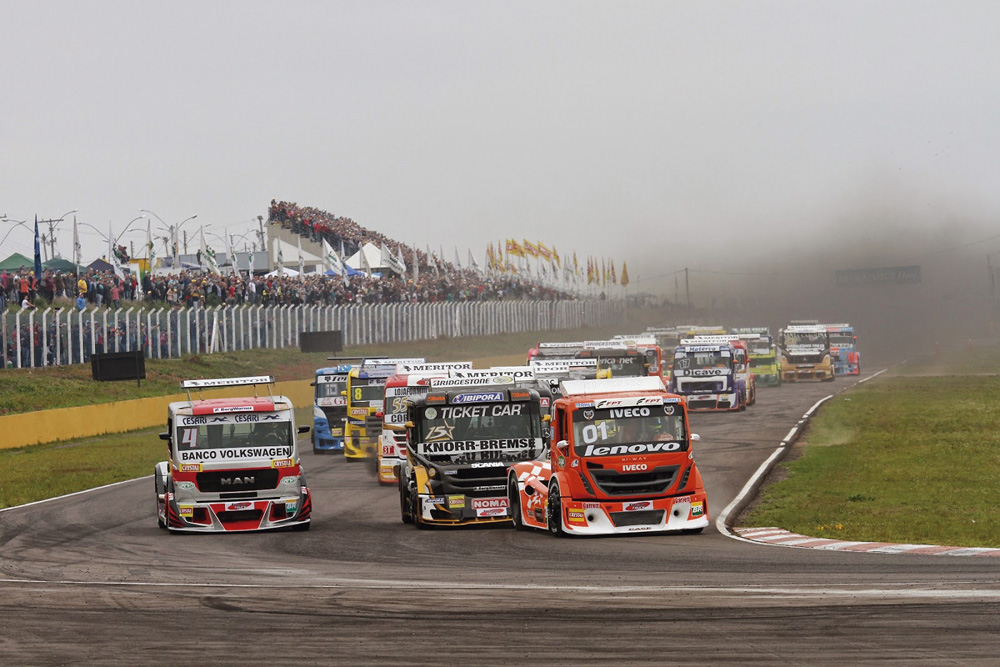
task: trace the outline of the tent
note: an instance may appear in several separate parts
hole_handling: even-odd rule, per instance
[[[361,262],[361,252],[364,252],[368,263],[372,270],[383,268],[381,257],[381,249],[373,243],[369,242],[364,245],[361,249],[349,258],[345,260],[345,264],[351,268],[356,269],[360,269],[362,265]]]
[[[98,258],[85,267],[88,269],[92,269],[96,271],[102,271],[113,272],[114,268],[112,264],[101,258]]]
[[[77,265],[70,261],[60,257],[56,257],[43,263],[43,268],[54,271],[59,271],[65,273],[73,273],[85,271],[87,268],[81,265]]]
[[[33,270],[35,261],[19,253],[15,253],[0,262],[0,270],[16,271],[22,268],[22,267],[28,270]]]
[[[364,272],[357,270],[345,265],[347,276],[365,275]],[[324,272],[324,275],[331,276],[336,276],[340,274],[332,270],[328,270]]]
[[[298,271],[287,267],[282,267],[280,275],[278,269],[266,274],[265,273],[265,277],[273,277],[281,275],[291,277],[295,277],[300,275]]]

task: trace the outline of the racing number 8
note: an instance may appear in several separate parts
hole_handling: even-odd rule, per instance
[[[362,391],[360,387],[356,387],[355,390],[355,394],[354,399],[360,401],[362,398]]]

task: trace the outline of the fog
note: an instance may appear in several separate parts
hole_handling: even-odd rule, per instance
[[[688,267],[695,304],[755,305],[757,312],[848,319],[863,305],[885,315],[884,302],[920,294],[927,317],[981,327],[986,255],[1000,248],[994,241],[934,255],[940,249],[987,238],[1000,207],[998,44],[999,5],[987,2],[587,2],[262,2],[91,3],[8,1],[3,4],[0,214],[14,220],[48,219],[77,208],[85,259],[107,252],[100,235],[110,226],[123,243],[143,243],[145,221],[134,221],[140,209],[150,209],[170,225],[198,214],[183,230],[245,235],[273,198],[326,209],[405,242],[483,254],[487,243],[508,237],[542,241],[562,253],[628,262],[632,292],[674,297],[674,272]],[[851,292],[831,287],[835,269],[922,264],[922,284]],[[32,252],[29,228],[0,220],[1,255]],[[72,251],[68,220],[55,226],[58,255]]]

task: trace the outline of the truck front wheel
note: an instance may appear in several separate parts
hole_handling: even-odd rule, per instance
[[[409,524],[413,523],[409,508],[410,500],[408,491],[409,489],[408,485],[401,474],[398,479],[400,502],[401,519],[404,524]]]
[[[508,482],[508,487],[509,511],[511,520],[516,530],[525,530],[525,526],[523,522],[522,511],[520,501],[520,494],[516,477],[510,475]]]
[[[546,517],[549,532],[555,536],[561,537],[566,534],[563,528],[562,518],[561,497],[558,482],[553,480],[549,488],[549,492],[546,505],[547,509]]]

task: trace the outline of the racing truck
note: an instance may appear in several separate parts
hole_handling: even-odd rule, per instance
[[[407,397],[415,394],[424,393],[430,388],[430,380],[434,378],[447,378],[452,369],[471,369],[472,362],[441,362],[437,363],[398,364],[394,373],[386,381],[384,392],[383,424],[377,456],[377,475],[379,483],[385,485],[397,485],[396,471],[406,455],[406,447]]]
[[[536,528],[558,535],[593,535],[663,531],[699,533],[709,522],[706,492],[690,446],[699,436],[690,433],[683,397],[667,393],[658,377],[616,379],[570,380],[562,382],[561,397],[554,401],[552,416],[552,443],[548,459],[511,464],[507,479],[507,501],[513,523],[517,529]]]
[[[361,364],[352,367],[347,377],[347,386],[345,391],[347,416],[344,431],[344,455],[347,460],[371,459],[373,466],[378,464],[376,454],[380,441],[384,404],[384,386],[388,377],[393,374],[398,364],[409,364],[424,363],[426,359],[420,358],[390,359],[380,358],[363,359]]]
[[[175,532],[227,532],[290,528],[294,530],[309,530],[311,517],[311,497],[300,462],[295,433],[308,433],[310,426],[295,428],[293,406],[288,397],[273,394],[273,376],[255,376],[234,378],[185,380],[181,384],[189,400],[169,403],[167,418],[167,430],[159,435],[168,445],[168,460],[155,464],[154,473],[157,523],[160,527]],[[193,398],[190,391],[254,385],[254,396],[235,398]],[[269,394],[258,395],[256,386],[271,386]]]
[[[549,415],[544,413],[537,390],[517,386],[511,377],[433,379],[428,393],[408,397],[407,450],[397,475],[402,522],[420,527],[431,525],[455,525],[509,522],[506,488],[507,469],[513,463],[538,460],[546,450]]]
[[[746,327],[742,328],[733,328],[732,333],[739,336],[747,341],[750,361],[750,368],[754,375],[758,386],[777,386],[781,384],[780,364],[776,347],[767,327]]]
[[[669,386],[671,392],[686,397],[688,410],[693,411],[745,410],[745,388],[739,386],[732,346],[727,340],[708,344],[698,339],[682,339],[675,351]]]
[[[753,406],[756,402],[756,377],[751,370],[748,344],[750,340],[759,338],[759,334],[748,334],[738,335],[728,334],[726,335],[700,335],[692,339],[696,342],[708,344],[719,344],[728,343],[732,349],[734,373],[734,378],[742,408]]]
[[[860,354],[856,348],[857,337],[852,325],[845,323],[825,324],[830,337],[831,353],[835,375],[860,375]]]
[[[649,337],[639,344],[634,340],[621,339],[598,341],[586,341],[583,348],[576,353],[575,357],[579,359],[597,359],[598,378],[611,377],[640,377],[660,375],[660,349],[653,338]]]
[[[779,331],[779,345],[781,357],[781,378],[783,382],[793,382],[806,379],[825,381],[834,381],[834,375],[830,339],[830,334],[823,324],[792,324]]]
[[[342,452],[344,448],[344,425],[347,413],[347,377],[352,367],[348,364],[341,364],[336,366],[317,369],[314,383],[314,422],[312,434],[313,453],[334,452]]]

